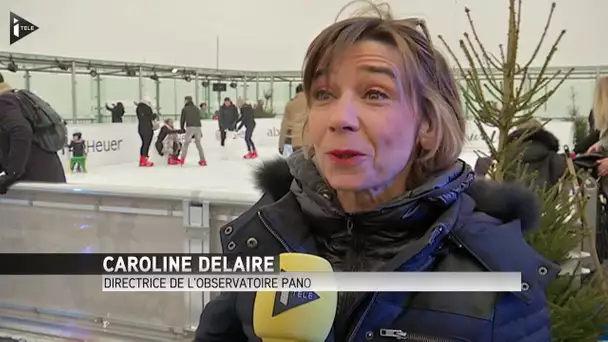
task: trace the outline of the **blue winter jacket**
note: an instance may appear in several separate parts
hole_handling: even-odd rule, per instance
[[[345,214],[335,200],[335,194],[325,183],[313,163],[296,153],[285,162],[281,160],[267,163],[258,171],[257,180],[265,194],[256,205],[222,229],[220,234],[225,253],[276,255],[285,252],[301,252],[319,255],[330,261],[335,270],[350,271],[514,271],[522,273],[522,291],[510,293],[379,293],[373,294],[339,293],[336,319],[327,342],[397,341],[401,338],[380,336],[381,329],[393,329],[406,341],[433,342],[551,342],[550,323],[544,289],[557,275],[559,268],[532,249],[524,240],[522,231],[533,228],[538,224],[540,210],[536,196],[526,189],[513,185],[502,185],[486,181],[475,181],[471,168],[459,160],[453,167],[376,211],[359,214]],[[261,341],[253,332],[252,316],[254,293],[226,293],[212,300],[204,309],[196,335],[196,342],[230,342]]]

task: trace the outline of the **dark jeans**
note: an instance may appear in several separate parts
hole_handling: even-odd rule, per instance
[[[256,151],[255,145],[252,139],[252,135],[255,128],[255,124],[250,127],[246,127],[246,129],[244,139],[246,143],[247,147],[247,149],[249,152]]]
[[[225,146],[225,142],[226,138],[227,135],[226,130],[222,129],[220,131],[220,136],[221,146]]]
[[[144,132],[140,131],[139,134],[141,141],[140,156],[142,156],[149,157],[149,150],[152,142],[153,136],[153,132]]]

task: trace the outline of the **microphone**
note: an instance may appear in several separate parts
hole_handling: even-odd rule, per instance
[[[331,331],[337,308],[337,292],[298,292],[265,291],[256,293],[253,311],[253,326],[255,334],[265,342],[324,342]],[[333,272],[333,268],[327,260],[313,255],[297,253],[284,253],[279,256],[281,272]]]

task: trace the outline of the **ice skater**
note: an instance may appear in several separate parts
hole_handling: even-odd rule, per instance
[[[218,122],[220,134],[220,142],[222,147],[225,146],[225,142],[227,135],[227,131],[236,131],[236,123],[239,117],[238,110],[237,108],[227,96],[224,100],[224,104],[220,107],[218,115]]]
[[[181,154],[180,164],[184,164],[187,156],[189,144],[193,138],[194,142],[199,154],[199,160],[198,164],[201,166],[206,166],[207,164],[201,142],[202,134],[201,113],[200,109],[194,104],[191,96],[185,96],[185,105],[182,111],[180,121],[180,127],[185,130],[185,139]]]
[[[72,139],[68,146],[69,150],[72,154],[70,161],[70,171],[74,173],[75,167],[77,172],[87,172],[86,165],[86,141],[82,139],[82,132],[76,132],[72,134]]]
[[[153,111],[149,100],[145,100],[137,103],[136,112],[138,120],[138,133],[141,140],[140,154],[139,167],[150,167],[155,166],[153,162],[149,161],[149,151],[152,141],[154,133],[154,123],[158,116]]]
[[[155,146],[160,156],[168,155],[167,161],[169,165],[176,165],[180,164],[179,154],[181,150],[182,145],[179,138],[178,134],[185,132],[174,128],[173,121],[172,119],[167,119],[164,126],[162,126],[159,132]]]
[[[241,102],[241,107],[240,109],[241,115],[237,122],[239,125],[236,131],[238,132],[244,125],[245,129],[245,134],[244,138],[247,148],[248,153],[242,157],[245,159],[252,159],[258,156],[255,145],[252,139],[253,132],[255,128],[256,124],[254,116],[254,110],[252,106],[246,101],[238,101]]]

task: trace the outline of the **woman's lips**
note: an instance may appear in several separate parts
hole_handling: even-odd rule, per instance
[[[362,160],[365,155],[361,152],[356,150],[348,149],[334,149],[329,152],[328,155],[331,161],[337,164],[346,165],[353,165],[358,163]]]

